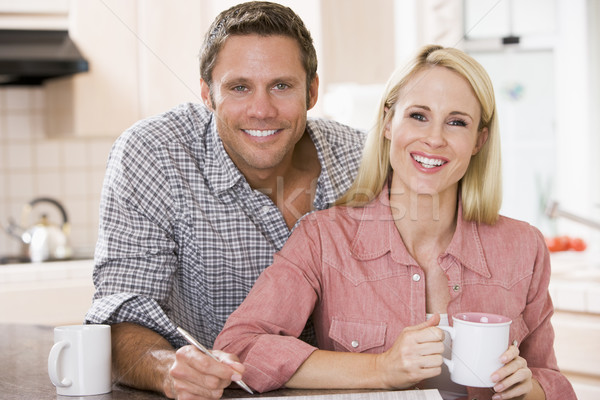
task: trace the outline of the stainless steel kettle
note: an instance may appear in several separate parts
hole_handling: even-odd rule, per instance
[[[53,260],[67,259],[71,257],[72,251],[69,242],[70,227],[65,209],[57,200],[51,198],[44,197],[34,199],[23,207],[22,214],[22,225],[20,226],[10,220],[9,225],[6,231],[13,236],[21,240],[26,247],[26,251],[29,257],[32,262],[39,262]],[[38,222],[28,228],[24,228],[21,226],[28,224],[31,212],[34,206],[40,203],[49,203],[55,206],[59,211],[62,217],[62,224],[59,226],[50,223],[46,214],[42,214]]]

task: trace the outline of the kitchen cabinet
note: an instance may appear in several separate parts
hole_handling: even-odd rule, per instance
[[[52,137],[80,136],[85,137],[109,136],[115,137],[139,119],[164,111],[184,101],[199,101],[199,73],[197,56],[203,35],[214,15],[209,15],[211,2],[199,2],[191,0],[179,0],[167,2],[157,0],[137,1],[102,0],[72,1],[69,16],[69,32],[72,38],[89,62],[90,71],[72,77],[50,80],[45,83],[47,133]]]
[[[50,80],[45,82],[46,102],[46,129],[49,136],[116,136],[139,118],[138,77],[137,5],[135,1],[104,0],[72,1],[69,13],[69,34],[89,63],[89,72],[67,77]]]
[[[573,385],[579,400],[600,399],[600,315],[596,314],[556,311],[552,318],[552,322],[555,332],[555,342],[554,346],[559,367]]]
[[[62,30],[67,28],[68,21],[67,20],[69,5],[69,0],[0,0],[0,29],[57,29]]]
[[[214,10],[210,6],[214,1],[179,0],[167,2],[160,0],[139,1],[138,10],[138,48],[140,60],[140,66],[138,79],[141,117],[151,116],[165,111],[183,102],[200,102],[200,79],[198,54],[206,31],[213,19],[224,5],[220,1]]]

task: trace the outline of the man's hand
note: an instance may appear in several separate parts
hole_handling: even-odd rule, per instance
[[[180,400],[197,399],[219,399],[222,395],[224,389],[230,385],[232,381],[241,380],[244,367],[235,356],[217,350],[211,351],[221,362],[216,361],[201,352],[193,346],[186,346],[177,350],[175,360],[169,372],[170,377],[164,390],[166,396]]]
[[[221,397],[223,390],[234,380],[240,380],[245,368],[236,357],[219,351],[213,351],[214,355],[222,361],[218,362],[203,354],[193,346],[184,346],[176,352],[166,339],[150,329],[131,323],[119,323],[112,326],[111,332],[112,346],[113,375],[116,382],[143,390],[150,390],[164,393],[167,397],[181,400],[194,399],[217,399]]]

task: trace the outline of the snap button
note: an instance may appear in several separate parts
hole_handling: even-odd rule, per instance
[[[420,281],[421,277],[419,274],[415,273],[412,277],[412,280],[416,282]]]
[[[353,348],[357,348],[359,346],[359,342],[357,340],[353,340],[351,343],[351,345]]]
[[[453,289],[454,292],[456,292],[460,291],[460,285],[456,284],[455,284],[452,289]]]

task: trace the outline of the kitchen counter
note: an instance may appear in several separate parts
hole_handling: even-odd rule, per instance
[[[93,259],[86,260],[60,261],[41,263],[15,264],[0,265],[0,323],[32,323],[53,325],[74,324],[82,323],[85,315],[91,304],[94,288],[92,280],[93,266]]]
[[[592,252],[578,252],[569,251],[551,254],[552,273],[549,290],[556,310],[598,314],[600,315],[600,255]]]
[[[2,391],[2,399],[9,400],[35,399],[40,400],[66,400],[75,399],[98,400],[136,400],[163,399],[166,398],[156,393],[134,389],[120,385],[113,385],[111,393],[94,396],[76,397],[60,396],[56,394],[56,390],[49,379],[47,371],[47,361],[50,350],[53,344],[53,328],[48,326],[36,325],[0,324],[0,353],[2,357],[0,365],[0,387]],[[367,399],[376,400],[380,398],[384,399],[407,400],[433,400],[441,398],[436,390],[379,391],[307,390],[279,390],[259,395],[249,395],[240,389],[227,389],[224,394],[223,398],[269,397],[346,394],[341,400],[348,400],[354,394],[362,393],[361,399]]]
[[[600,299],[600,257],[590,253],[565,252],[552,255],[552,274],[550,290],[556,310],[553,322],[556,333],[555,348],[560,368],[571,378],[580,399],[600,399]],[[52,339],[51,328],[36,326],[40,324],[52,326],[82,323],[85,314],[90,305],[94,291],[92,280],[93,259],[35,264],[0,265],[0,323],[27,324],[28,328],[15,328],[16,325],[0,326],[0,346],[8,330],[26,330],[25,337],[44,335],[49,343],[47,349],[37,351],[39,357],[47,357]],[[49,392],[55,393],[47,377],[47,371],[41,371],[36,379],[44,380],[50,387]],[[2,380],[8,375],[0,372],[0,381],[2,388],[13,379]],[[24,395],[20,398],[39,398],[32,391],[31,396]],[[27,368],[17,367],[18,371],[25,373]],[[154,398],[150,397],[121,397],[126,398]],[[11,356],[20,359],[23,354]],[[10,361],[0,364],[13,365]],[[127,389],[123,387],[123,393],[128,393]],[[20,365],[20,361],[14,363]]]

